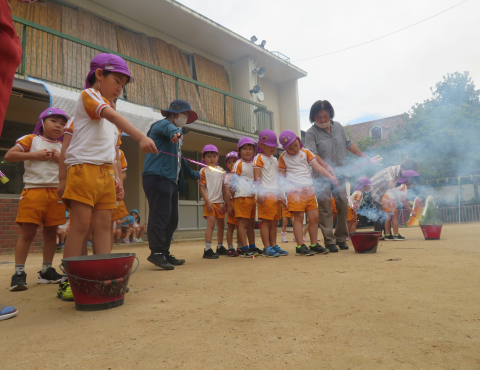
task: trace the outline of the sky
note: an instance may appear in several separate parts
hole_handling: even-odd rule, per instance
[[[331,55],[303,61],[298,60],[339,50],[377,38],[420,21],[453,6],[463,0],[296,0],[224,0],[180,0],[181,3],[248,39],[255,34],[260,41],[265,38],[267,50],[279,51],[289,57],[294,65],[308,72],[308,76],[299,80],[299,98],[301,126],[304,131],[310,127],[308,116],[311,105],[317,100],[329,100],[335,110],[335,120],[346,125],[397,115],[408,111],[415,103],[419,103],[431,96],[430,89],[448,73],[468,71],[479,89],[480,87],[480,4],[479,0],[469,0],[445,13],[408,29],[369,44]]]

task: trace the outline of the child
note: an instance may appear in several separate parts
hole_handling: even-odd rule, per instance
[[[256,211],[255,191],[253,181],[254,180],[253,167],[251,162],[254,152],[254,141],[248,137],[242,137],[237,144],[240,159],[235,164],[231,172],[236,175],[232,177],[229,183],[230,188],[234,187],[234,205],[235,215],[238,221],[237,237],[242,247],[240,250],[237,249],[241,257],[252,258],[260,253],[253,242],[250,246],[247,243],[247,232],[249,242],[255,241],[254,227]]]
[[[134,228],[134,238],[133,242],[138,242],[143,243],[142,237],[145,231],[145,226],[140,224],[140,217],[138,213],[138,210],[134,209],[130,214],[135,220],[135,222],[133,226]]]
[[[232,257],[237,257],[238,253],[233,245],[233,234],[235,230],[238,225],[238,222],[235,216],[233,197],[232,191],[228,184],[229,184],[232,174],[231,172],[234,166],[238,159],[238,152],[232,151],[227,154],[225,160],[226,170],[227,174],[225,177],[225,198],[227,206],[228,213],[227,222],[227,233],[228,255]]]
[[[70,223],[68,212],[66,212],[66,223],[62,225],[59,225],[57,229],[57,237],[59,242],[57,244],[57,249],[59,250],[63,250],[65,242],[66,236],[67,236]]]
[[[61,166],[59,187],[57,191],[71,211],[71,225],[70,235],[65,244],[64,258],[80,256],[82,252],[82,244],[88,232],[90,219],[93,211],[93,224],[96,252],[101,254],[110,252],[110,232],[112,210],[116,208],[116,189],[123,195],[123,189],[120,179],[117,186],[112,165],[115,160],[115,151],[113,146],[119,129],[137,141],[141,149],[148,153],[158,152],[153,141],[134,127],[131,123],[114,111],[109,104],[120,95],[124,86],[133,80],[125,60],[113,54],[99,54],[92,59],[84,90],[80,94],[75,111],[75,127],[70,145],[65,154],[65,164],[69,167],[66,174]],[[61,284],[57,297],[62,298],[64,293],[70,289],[67,280]]]
[[[116,243],[117,245],[120,243],[121,233],[121,225],[118,221],[118,224],[117,221],[114,221],[113,224],[113,231],[112,235],[113,241],[114,246]]]
[[[202,163],[207,164],[209,168],[203,167],[200,171],[200,193],[204,201],[203,208],[203,216],[207,221],[207,228],[205,234],[205,245],[203,258],[208,259],[218,259],[220,255],[228,255],[228,251],[223,245],[225,211],[224,190],[224,178],[223,173],[213,170],[216,169],[223,172],[222,168],[218,166],[218,160],[219,156],[218,149],[213,145],[209,144],[204,147],[202,153]],[[217,245],[216,254],[211,248],[213,232],[215,225],[215,220],[217,223]]]
[[[361,177],[357,180],[357,184],[355,185],[353,194],[350,197],[352,203],[355,208],[353,208],[349,203],[348,217],[347,221],[348,231],[351,232],[355,232],[357,227],[358,220],[357,219],[357,210],[360,208],[363,201],[363,193],[369,191],[372,184],[368,177]],[[352,240],[348,236],[347,240]]]
[[[385,227],[385,241],[391,240],[402,241],[407,239],[398,233],[398,223],[397,202],[401,203],[410,211],[413,216],[416,216],[416,212],[411,207],[407,200],[407,188],[411,188],[415,185],[412,181],[411,177],[419,176],[418,173],[412,170],[407,170],[402,173],[402,178],[396,182],[403,184],[395,188],[388,190],[382,198],[382,209],[386,216]],[[390,229],[392,223],[394,235],[390,235]]]
[[[121,224],[121,233],[126,235],[125,236],[124,241],[126,244],[130,244],[130,236],[133,232],[134,236],[134,240],[135,238],[135,233],[134,226],[135,220],[133,216],[128,215],[123,218],[117,221]]]
[[[38,226],[43,222],[43,264],[37,280],[38,284],[58,283],[62,278],[51,265],[55,254],[57,229],[59,225],[65,224],[66,209],[61,199],[57,198],[56,189],[59,183],[58,170],[59,156],[62,146],[65,125],[69,118],[63,110],[56,108],[49,108],[40,114],[39,120],[32,135],[26,135],[17,140],[16,145],[5,154],[5,162],[24,162],[25,172],[23,178],[25,187],[21,194],[16,222],[21,228],[20,235],[15,247],[15,272],[12,278],[10,291],[27,290],[25,264],[30,246],[36,235]]]
[[[280,248],[276,243],[277,233],[277,225],[281,215],[281,204],[279,198],[278,171],[278,161],[273,155],[277,148],[278,144],[276,134],[272,131],[267,129],[260,132],[257,153],[253,161],[254,173],[254,178],[257,189],[258,217],[262,220],[262,225],[260,231],[262,240],[264,247],[262,256],[269,257],[276,257],[289,255],[288,253]]]
[[[292,219],[292,225],[293,223],[293,214],[284,207],[282,205],[281,209],[282,209],[283,220],[282,225],[282,229],[281,233],[282,237],[282,242],[287,244],[288,240],[286,236],[287,232],[286,229],[288,225],[288,220],[291,219]]]
[[[302,229],[305,211],[310,219],[309,232],[311,245],[309,249],[305,244],[297,246],[296,251],[296,256],[310,256],[316,253],[323,254],[328,253],[328,250],[324,248],[317,242],[318,230],[318,207],[314,190],[312,177],[310,171],[310,166],[321,175],[326,177],[336,184],[336,179],[323,168],[316,160],[315,156],[308,149],[303,149],[303,145],[301,141],[293,131],[287,130],[280,133],[280,142],[286,151],[281,154],[279,161],[279,168],[281,176],[285,181],[283,187],[287,192],[287,200],[281,190],[282,201],[285,207],[294,214],[294,220],[293,231],[298,245],[302,239]]]
[[[117,241],[117,245],[121,235],[121,231],[115,229],[114,222],[128,215],[128,212],[125,205],[123,199],[117,199],[116,203],[117,207],[113,210],[111,218],[111,233],[112,237],[111,242],[112,247],[113,247],[114,240],[118,240]],[[120,173],[120,177],[123,185],[123,183],[126,179],[127,162],[123,151],[118,148],[121,144],[120,138],[117,144],[116,149],[118,152],[117,157],[118,155],[117,168],[117,173]],[[115,233],[120,232],[120,235],[115,239]]]

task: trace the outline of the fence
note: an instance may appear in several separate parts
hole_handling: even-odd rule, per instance
[[[211,125],[218,125],[253,134],[259,129],[272,128],[271,116],[265,111],[266,106],[251,101],[157,66],[80,39],[18,17],[13,16],[15,27],[21,41],[23,52],[22,62],[17,71],[18,74],[31,76],[46,81],[77,89],[82,89],[93,57],[101,53],[110,53],[118,55],[127,61],[131,72],[135,79],[135,83],[126,85],[122,98],[133,103],[161,109],[169,106],[170,102],[176,99],[187,100],[198,114],[200,122]],[[183,53],[177,53],[174,62],[178,65],[188,64]]]
[[[472,206],[450,207],[440,208],[439,207],[441,216],[442,223],[452,223],[475,222],[480,222],[480,205],[476,205]],[[397,211],[399,212],[399,224],[404,225],[408,220],[410,216],[410,212],[405,209]]]

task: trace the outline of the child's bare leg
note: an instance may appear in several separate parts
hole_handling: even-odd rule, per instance
[[[390,235],[391,223],[391,219],[392,215],[390,213],[386,213],[386,219],[384,227],[384,234],[386,235]]]
[[[110,226],[110,253],[113,248],[114,236],[114,232],[115,230],[113,229],[114,221],[111,221]]]
[[[270,244],[272,247],[273,249],[277,244],[277,227],[278,221],[276,220],[271,220],[270,228],[269,230],[270,234],[269,236]]]
[[[62,231],[59,237],[60,242],[63,243],[65,242],[65,240],[67,232],[66,230],[62,230]]]
[[[43,237],[44,241],[43,246],[43,263],[52,263],[56,250],[56,245],[55,243],[56,239],[57,225],[53,226],[43,226]]]
[[[82,247],[82,256],[88,255],[88,241],[93,239],[93,227],[91,223],[89,224],[89,228],[86,236],[83,242]],[[95,251],[93,241],[92,244],[92,253],[95,254]]]
[[[205,242],[209,242],[211,243],[215,226],[215,217],[213,216],[209,216],[205,219],[207,219],[207,227],[205,233]]]
[[[224,218],[220,218],[216,220],[217,222],[217,242],[223,245],[224,237],[225,220]]]
[[[318,220],[319,222],[318,213],[318,209],[311,209],[313,210],[309,210],[306,212],[309,219],[309,223],[308,224],[309,230],[310,242],[313,246],[317,244],[318,232]]]
[[[25,264],[29,251],[31,243],[35,237],[37,229],[39,225],[31,223],[22,223],[19,238],[17,241],[15,249],[15,264]]]
[[[140,231],[138,235],[138,238],[142,238],[142,237],[145,232],[145,227],[146,226],[142,225],[139,227]]]
[[[249,245],[254,245],[256,241],[255,240],[255,220],[256,219],[252,218],[247,220],[250,220],[248,221],[247,234]]]
[[[302,234],[303,235],[305,236],[307,232],[309,229],[310,222],[307,222],[307,223],[303,229]]]
[[[64,258],[73,257],[82,255],[82,245],[87,235],[89,229],[90,223],[89,223],[92,211],[92,207],[89,205],[75,200],[71,200],[71,228],[69,233],[69,237],[64,249]]]
[[[228,246],[233,246],[233,234],[235,230],[236,226],[237,225],[229,224],[228,224],[227,235],[226,237]]]
[[[294,236],[297,244],[302,243],[303,237],[303,233],[302,235],[303,228],[304,212],[293,212],[294,214],[293,226],[293,230]]]
[[[399,231],[398,222],[398,215],[396,211],[392,214],[392,221],[393,233],[394,235],[398,235]]]
[[[95,245],[95,250],[96,254],[106,254],[110,253],[111,249],[110,244],[110,234],[109,234],[111,222],[111,218],[112,210],[96,210],[93,214],[93,229]]]
[[[270,243],[270,234],[271,220],[262,219],[262,225],[260,229],[260,233],[262,242],[264,246],[264,248],[269,248],[267,247],[272,246]],[[274,244],[273,247],[275,246]]]
[[[283,217],[282,227],[282,231],[280,232],[285,233],[286,231],[286,230],[288,223],[288,219],[287,217]]]
[[[249,225],[249,220],[251,219],[243,218],[238,218],[238,223],[237,238],[240,243],[242,247],[248,246],[247,239],[247,229]]]

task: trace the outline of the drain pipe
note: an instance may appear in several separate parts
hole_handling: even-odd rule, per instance
[[[462,192],[461,187],[461,179],[462,178],[458,177],[458,207],[459,223],[461,223],[461,196]]]

